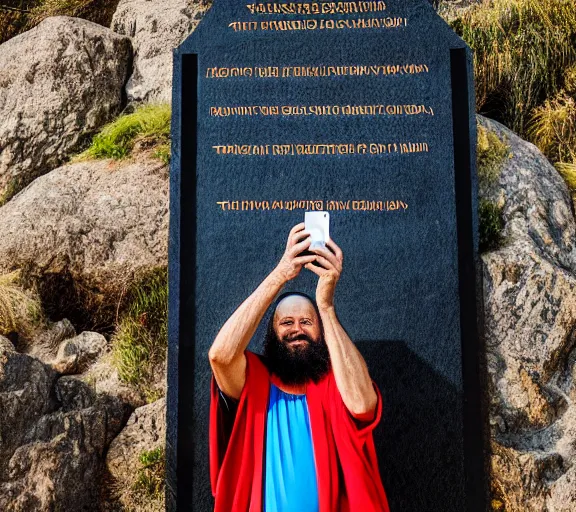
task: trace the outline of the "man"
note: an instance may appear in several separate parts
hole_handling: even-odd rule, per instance
[[[317,511],[388,512],[389,508],[379,473],[372,433],[381,416],[382,406],[380,393],[370,378],[365,361],[338,321],[334,306],[335,288],[342,271],[343,255],[339,247],[329,239],[326,248],[310,248],[311,240],[302,223],[291,229],[283,257],[277,266],[239,307],[222,327],[208,353],[213,373],[210,418],[210,474],[216,512],[300,512]],[[262,359],[246,349],[266,311],[285,284],[299,275],[303,267],[318,275],[315,304],[303,294],[286,294],[278,300],[269,325]]]

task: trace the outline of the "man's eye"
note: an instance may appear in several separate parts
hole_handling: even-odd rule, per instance
[[[285,321],[281,322],[281,325],[291,325],[292,323],[292,321]]]
[[[306,321],[301,322],[306,325],[311,325],[311,321],[306,320]]]

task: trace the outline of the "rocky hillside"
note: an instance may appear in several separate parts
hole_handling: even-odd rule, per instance
[[[78,0],[69,16],[39,16],[25,30],[0,46],[0,382],[0,510],[163,510],[165,407],[166,293],[169,131],[172,51],[197,25],[208,5],[182,0],[122,0],[101,18],[92,18],[86,2]],[[549,163],[567,163],[573,143],[551,125],[561,139],[534,137],[545,153],[504,126],[481,116],[479,150],[481,240],[483,253],[488,399],[490,404],[492,509],[509,512],[576,511],[576,383],[576,226],[569,173]],[[466,27],[483,30],[475,2],[453,2],[441,5],[458,30],[467,35]],[[571,96],[568,73],[550,94]],[[498,102],[487,87],[482,109],[493,111]],[[533,9],[532,0],[514,0],[515,7]],[[534,109],[543,108],[551,98],[534,98]],[[512,126],[514,117],[494,116]]]
[[[171,99],[171,52],[194,28],[206,6],[174,0],[160,4],[146,1],[121,1],[110,20],[111,29],[77,17],[51,16],[0,46],[0,278],[0,509],[17,511],[44,510],[163,510],[165,414],[166,288],[168,209],[168,148],[170,109],[160,104]],[[150,101],[159,106],[139,109],[136,102]]]

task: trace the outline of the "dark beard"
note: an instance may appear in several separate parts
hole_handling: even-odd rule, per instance
[[[309,380],[318,383],[321,379],[330,369],[330,362],[328,349],[324,341],[315,342],[306,335],[302,334],[294,338],[308,341],[308,345],[291,349],[283,342],[279,340],[275,332],[268,334],[264,343],[264,353],[266,364],[270,372],[278,376],[283,383],[290,385],[303,384]]]

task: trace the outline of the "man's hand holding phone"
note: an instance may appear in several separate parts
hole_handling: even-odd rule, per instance
[[[305,231],[305,223],[300,223],[293,227],[289,234],[285,251],[280,261],[274,271],[284,283],[289,281],[298,276],[303,267],[310,264],[317,259],[317,254],[309,253],[301,254],[309,249],[312,242],[309,232]]]
[[[319,276],[316,292],[316,302],[320,310],[328,309],[334,306],[334,296],[336,285],[339,279],[343,269],[343,253],[336,243],[329,238],[326,242],[326,247],[318,247],[310,249],[316,256],[315,264],[311,263],[306,264],[305,267]]]

